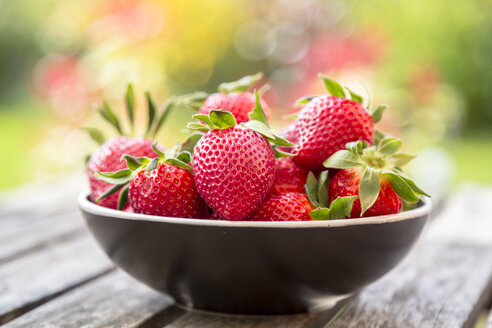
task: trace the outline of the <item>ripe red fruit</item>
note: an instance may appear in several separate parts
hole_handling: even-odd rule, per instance
[[[188,218],[200,218],[204,214],[206,207],[199,195],[194,182],[193,175],[189,170],[166,163],[159,163],[156,168],[149,172],[146,170],[139,171],[133,178],[130,183],[128,191],[128,200],[135,213],[173,217]]]
[[[270,191],[271,195],[276,195],[284,193],[291,192],[304,193],[305,191],[304,186],[306,183],[307,176],[309,172],[306,170],[297,166],[293,161],[291,157],[282,157],[275,160],[275,177],[273,185]]]
[[[206,133],[195,146],[193,156],[193,165],[196,186],[200,194],[209,206],[222,217],[229,220],[240,220],[246,217],[259,206],[264,199],[271,187],[273,182],[275,169],[275,161],[273,149],[265,138],[261,135],[241,125],[237,125],[226,129],[213,129]]]
[[[112,185],[93,176],[95,172],[108,172],[120,170],[126,168],[126,162],[119,160],[123,154],[128,154],[137,157],[143,156],[152,157],[158,156],[152,151],[152,140],[140,138],[132,138],[120,136],[108,140],[92,154],[87,165],[87,172],[89,179],[92,200],[98,204],[105,207],[116,209],[117,207],[119,192],[111,195],[99,201],[95,200],[100,196]]]
[[[296,164],[312,171],[319,171],[323,169],[322,162],[337,151],[345,148],[346,143],[359,140],[366,141],[371,145],[374,140],[374,122],[372,117],[366,109],[359,103],[355,101],[343,98],[325,95],[313,99],[305,106],[300,111],[295,127],[298,139],[293,152],[295,154],[294,161]]]
[[[215,110],[222,109],[232,113],[236,119],[237,123],[241,123],[249,121],[248,114],[254,109],[256,101],[254,94],[249,92],[235,92],[227,94],[221,93],[216,93],[209,96],[204,102],[199,111],[199,114],[203,114],[208,115],[211,110]],[[268,119],[270,116],[270,110],[265,101],[261,99],[261,104]]]
[[[360,217],[361,209],[361,205],[359,195],[359,185],[362,177],[360,168],[356,168],[352,169],[345,169],[341,170],[334,176],[329,185],[329,196],[330,202],[338,197],[351,196],[357,196],[353,204],[350,218],[355,218]],[[392,214],[400,212],[402,204],[402,200],[393,189],[388,179],[382,178],[379,183],[380,187],[380,191],[375,203],[361,216],[365,217]]]
[[[249,218],[249,220],[256,221],[305,221],[312,220],[309,214],[310,211],[314,209],[306,195],[301,193],[290,192],[292,193],[286,193],[279,195],[275,195],[269,198],[264,202],[261,205]]]

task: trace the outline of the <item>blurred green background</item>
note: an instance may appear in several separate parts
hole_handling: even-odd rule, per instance
[[[122,98],[127,82],[133,82],[140,97],[136,100],[143,111],[143,92],[149,89],[160,103],[170,96],[196,90],[214,91],[221,81],[235,80],[243,75],[263,71],[272,88],[266,95],[267,101],[274,110],[278,129],[288,122],[281,121],[282,115],[293,112],[292,104],[298,96],[322,92],[322,86],[317,77],[318,71],[330,75],[359,90],[368,89],[373,96],[373,103],[388,103],[391,107],[381,125],[381,129],[404,138],[407,150],[418,152],[421,158],[412,168],[419,180],[433,188],[444,189],[466,180],[492,184],[492,37],[492,2],[487,0],[456,1],[436,0],[390,1],[296,0],[256,1],[251,0],[153,1],[96,0],[77,1],[33,0],[15,1],[1,0],[0,31],[0,191],[32,181],[83,170],[83,158],[97,146],[80,129],[86,126],[99,126],[109,135],[113,132],[94,114],[103,99],[108,99],[118,111],[123,112]],[[192,113],[183,109],[172,115],[158,139],[166,146],[184,138],[182,130]]]

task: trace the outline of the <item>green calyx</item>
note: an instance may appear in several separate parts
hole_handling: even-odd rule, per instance
[[[155,170],[159,164],[166,163],[192,171],[192,167],[190,166],[191,158],[190,152],[186,151],[178,151],[178,149],[172,149],[164,153],[157,148],[157,141],[152,145],[154,152],[159,156],[151,159],[147,157],[135,157],[124,153],[120,159],[126,161],[127,168],[112,172],[95,172],[94,175],[97,179],[104,181],[112,185],[102,195],[98,197],[96,201],[99,201],[115,193],[121,189],[118,202],[118,209],[122,210],[125,206],[128,198],[128,187],[130,182],[140,171],[145,170],[148,172]]]
[[[259,92],[255,90],[256,103],[254,108],[249,114],[249,121],[241,124],[243,126],[264,136],[271,144],[277,157],[288,156],[292,156],[291,154],[283,152],[277,149],[276,146],[293,146],[293,144],[284,138],[277,135],[271,131],[266,115],[261,105]],[[199,120],[204,123],[192,122],[188,123],[187,128],[190,130],[197,132],[207,132],[216,129],[227,129],[236,126],[237,123],[232,113],[222,110],[212,110],[208,115],[202,114],[196,114],[191,117]],[[199,140],[198,136],[196,136],[197,140]]]
[[[333,79],[330,78],[320,73],[319,76],[322,80],[329,94],[333,96],[338,97],[344,98],[355,101],[359,103],[370,112],[374,123],[378,123],[382,118],[383,112],[390,106],[386,105],[378,105],[375,110],[371,110],[370,99],[369,94],[366,89],[366,95],[364,96],[358,94],[353,91],[346,86]],[[304,106],[317,96],[314,95],[300,98],[296,101],[295,106]]]
[[[236,81],[230,82],[221,83],[218,88],[218,91],[222,93],[227,94],[235,92],[242,92],[246,91],[250,88],[252,84],[258,81],[263,78],[263,73],[260,72],[253,75],[251,75],[245,76]],[[263,91],[264,92],[267,90]]]
[[[164,124],[171,111],[178,106],[199,107],[208,94],[201,92],[197,92],[190,94],[177,97],[172,97],[165,102],[162,110],[159,114],[158,108],[149,91],[145,92],[147,112],[147,121],[143,135],[144,137],[155,138],[161,128]],[[135,130],[135,110],[136,104],[133,84],[129,83],[125,93],[125,106],[129,124],[129,132],[126,132],[120,119],[115,113],[107,101],[104,101],[102,106],[98,111],[102,118],[106,121],[116,130],[119,135],[128,136],[132,136],[136,135]],[[95,128],[84,128],[92,139],[99,144],[104,143],[105,138],[101,131]]]
[[[306,193],[311,203],[315,208],[310,213],[310,217],[315,220],[331,220],[344,219],[350,216],[354,200],[356,199],[356,196],[342,197],[338,197],[329,204],[328,189],[329,180],[328,175],[328,171],[322,171],[317,180],[315,176],[311,171],[308,175],[305,187]]]
[[[360,172],[362,176],[359,186],[359,196],[361,204],[361,215],[374,204],[379,195],[381,182],[385,179],[387,179],[396,193],[404,200],[411,203],[416,203],[421,195],[431,197],[423,191],[409,178],[402,172],[401,167],[405,165],[416,156],[399,152],[402,146],[401,140],[397,138],[389,136],[381,136],[374,146],[370,146],[366,141],[360,141],[347,143],[345,150],[340,150],[335,153],[323,163],[324,167],[338,169],[345,169],[360,168]]]

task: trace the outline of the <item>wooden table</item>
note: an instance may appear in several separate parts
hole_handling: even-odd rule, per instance
[[[379,281],[363,290],[334,321],[324,313],[263,317],[242,317],[220,316],[188,311],[174,306],[172,300],[149,289],[114,267],[97,246],[87,231],[76,205],[76,196],[83,183],[80,179],[69,179],[23,189],[0,198],[0,326],[5,327],[248,327],[327,327],[397,327],[473,327],[479,315],[492,328],[492,317],[483,317],[492,296],[492,189],[470,185],[462,187],[453,194],[441,208],[410,255],[394,270]]]

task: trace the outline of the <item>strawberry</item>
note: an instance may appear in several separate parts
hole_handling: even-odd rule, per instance
[[[356,196],[350,213],[350,217],[370,216],[383,215],[397,213],[401,210],[402,200],[413,203],[417,202],[420,195],[430,196],[423,191],[409,178],[401,171],[401,167],[408,163],[415,156],[405,153],[398,153],[402,146],[401,140],[396,138],[379,134],[374,146],[370,146],[367,142],[352,142],[347,144],[347,149],[338,151],[324,162],[325,167],[330,168],[341,169],[333,178],[329,185],[329,196],[330,200],[345,196]]]
[[[308,173],[308,171],[304,169],[297,166],[293,161],[291,157],[282,157],[275,160],[275,176],[273,185],[270,191],[271,195],[278,195],[284,193],[291,192],[304,193],[304,187]]]
[[[271,196],[261,204],[261,206],[247,219],[253,221],[305,221],[312,220],[309,213],[314,209],[305,193],[290,192]]]
[[[226,111],[212,110],[209,115],[199,114],[192,116],[206,124],[194,123],[187,124],[189,129],[206,132],[196,145],[193,152],[193,165],[196,185],[199,192],[208,205],[222,218],[228,220],[240,220],[245,218],[256,209],[265,198],[273,183],[275,170],[275,153],[268,141],[280,145],[291,145],[288,141],[273,134],[268,127],[268,122],[261,106],[258,93],[256,93],[256,105],[249,115],[250,121],[236,126],[236,119],[231,113]]]
[[[388,179],[384,177],[380,179],[379,184],[380,192],[374,204],[365,211],[363,215],[365,217],[391,214],[400,212],[402,204],[402,200],[401,199],[392,188]],[[360,182],[364,172],[359,168],[350,169],[340,170],[331,181],[329,187],[329,193],[331,201],[338,197],[358,195]],[[361,217],[361,206],[360,199],[358,196],[355,200],[352,208],[350,218]]]
[[[134,135],[134,116],[135,98],[132,84],[129,84],[126,91],[126,110],[130,124],[131,130],[130,134],[124,132],[120,121],[106,101],[99,112],[103,118],[111,124],[111,125],[121,136],[109,139],[105,142],[105,137],[98,129],[92,128],[85,128],[93,140],[102,145],[90,156],[87,165],[87,173],[89,180],[91,191],[91,198],[99,205],[115,209],[118,201],[119,193],[115,193],[108,197],[103,197],[106,191],[110,192],[110,184],[98,179],[94,175],[95,172],[107,172],[120,170],[125,168],[125,163],[120,161],[122,154],[128,154],[137,157],[145,156],[150,157],[157,157],[152,148],[153,141],[149,138],[135,137],[129,137],[128,134]],[[145,137],[155,137],[165,121],[166,118],[173,107],[179,104],[188,104],[203,98],[203,93],[197,93],[186,96],[175,98],[169,101],[160,115],[157,115],[156,106],[149,92],[145,94],[147,103],[148,121],[145,133]]]
[[[99,201],[96,200],[112,185],[108,183],[98,179],[94,175],[95,172],[107,172],[120,170],[126,167],[125,162],[119,160],[123,154],[128,154],[139,157],[141,156],[156,157],[152,149],[152,140],[140,138],[131,138],[124,136],[120,136],[109,139],[92,154],[87,164],[87,172],[89,179],[91,191],[91,198],[98,204],[105,207],[116,209],[119,195],[118,193],[113,194]]]
[[[211,110],[224,110],[230,112],[234,115],[237,123],[241,123],[249,121],[248,114],[252,111],[255,106],[255,94],[247,91],[251,84],[262,78],[263,74],[259,73],[258,74],[244,77],[238,81],[219,84],[219,92],[211,95],[205,100],[199,111],[199,114],[208,115]],[[270,115],[270,110],[265,101],[261,99],[261,104],[268,118]]]
[[[128,200],[135,213],[172,217],[193,218],[199,218],[205,215],[206,207],[199,195],[194,183],[193,174],[189,163],[191,156],[188,152],[179,153],[176,157],[167,156],[156,148],[158,143],[154,143],[153,150],[159,156],[152,159],[145,157],[134,157],[126,154],[121,158],[126,160],[127,168],[114,172],[96,172],[95,177],[114,185],[114,190],[122,189],[120,194],[118,208],[123,208]]]
[[[305,98],[297,103],[307,103],[300,111],[295,124],[295,133],[298,139],[293,151],[295,155],[294,162],[298,165],[310,170],[318,172],[323,169],[322,163],[327,158],[340,149],[344,149],[347,142],[361,140],[372,144],[374,140],[374,123],[380,118],[382,111],[387,107],[381,106],[371,115],[362,103],[362,98],[329,78],[321,76],[328,90],[332,94]]]

